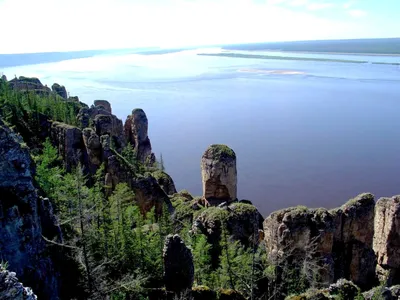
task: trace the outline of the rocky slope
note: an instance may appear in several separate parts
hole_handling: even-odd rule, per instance
[[[57,225],[53,223],[52,210],[49,204],[38,196],[33,180],[33,167],[28,148],[24,144],[21,137],[11,130],[0,119],[0,193],[1,197],[0,206],[0,249],[1,259],[8,262],[9,269],[17,273],[19,278],[26,284],[32,287],[38,295],[48,299],[57,299],[58,291],[57,274],[54,269],[52,262],[46,251],[46,244],[42,237],[44,230],[42,226],[45,222],[47,233],[58,234]],[[55,236],[47,236],[51,239]]]
[[[28,287],[24,287],[18,280],[16,276],[15,272],[10,272],[6,270],[0,270],[0,299],[5,300],[36,300],[37,296],[33,293],[32,289]]]

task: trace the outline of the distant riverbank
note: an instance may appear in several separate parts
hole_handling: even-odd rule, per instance
[[[336,59],[327,58],[305,57],[279,56],[269,55],[254,54],[232,53],[200,53],[197,55],[204,56],[216,56],[220,57],[243,58],[261,59],[282,60],[289,60],[312,61],[330,62],[353,63],[361,64],[366,63],[377,64],[388,65],[400,65],[400,63],[392,62],[371,62],[363,60]]]

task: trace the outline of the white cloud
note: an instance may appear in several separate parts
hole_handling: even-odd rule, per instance
[[[335,5],[334,3],[324,2],[320,3],[314,2],[316,3],[311,3],[306,7],[310,10],[318,10],[329,9],[335,7]]]
[[[307,6],[315,3],[304,0],[272,0],[256,3],[251,0],[156,0],[150,1],[130,0],[6,0],[0,2],[0,18],[2,26],[2,41],[0,45],[0,53],[58,51],[153,46],[173,47],[183,46],[248,42],[338,38],[347,38],[350,34],[364,33],[365,29],[360,25],[347,22],[325,19],[308,12]],[[278,4],[287,3],[306,5],[303,9],[292,9]],[[312,7],[322,9],[320,5]]]
[[[347,13],[351,16],[355,18],[361,18],[366,16],[367,14],[367,12],[363,10],[357,9],[351,9],[350,11],[349,9]]]

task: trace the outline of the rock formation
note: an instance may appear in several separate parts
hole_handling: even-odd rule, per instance
[[[51,139],[54,145],[56,145],[59,153],[64,159],[65,168],[69,171],[74,167],[83,162],[83,141],[82,132],[79,128],[59,122],[53,122],[51,128]]]
[[[110,103],[106,100],[95,100],[94,102],[94,106],[98,108],[102,108],[111,114],[112,114],[112,111]]]
[[[0,120],[0,220],[0,255],[1,259],[8,262],[9,269],[17,273],[23,282],[33,288],[39,296],[50,299],[57,299],[57,278],[52,262],[46,253],[45,243],[42,237],[44,233],[42,229],[42,223],[52,219],[51,215],[43,217],[43,213],[52,213],[48,203],[41,203],[33,183],[33,168],[29,150],[23,143],[22,138],[11,130]]]
[[[105,184],[109,195],[118,183],[126,182],[135,192],[136,199],[143,213],[148,211],[154,206],[159,214],[165,202],[170,211],[174,210],[167,195],[176,193],[175,186],[171,177],[163,171],[155,171],[153,175],[139,176],[133,166],[128,163],[120,154],[126,144],[126,140],[132,138],[138,146],[139,158],[154,161],[154,156],[151,152],[150,142],[147,136],[147,118],[142,110],[135,110],[130,119],[131,121],[129,128],[134,131],[129,131],[129,136],[124,135],[125,131],[121,120],[111,113],[111,106],[106,100],[96,100],[96,106],[82,108],[77,115],[77,119],[80,124],[80,128],[54,121],[51,127],[51,140],[58,149],[61,156],[64,160],[67,171],[80,163],[89,174],[95,174],[101,164],[105,164]]]
[[[203,198],[211,205],[218,205],[224,202],[229,202],[237,199],[237,181],[236,158],[235,151],[224,145],[211,145],[204,153],[201,160],[201,169],[203,189]]]
[[[36,300],[37,298],[33,291],[28,287],[24,287],[18,280],[16,276],[15,272],[10,272],[6,270],[0,270],[0,299],[5,300]]]
[[[363,194],[351,200],[340,208],[335,210],[317,209],[309,209],[301,207],[288,208],[271,214],[264,222],[264,230],[266,246],[270,257],[277,262],[281,260],[294,261],[298,263],[308,263],[314,266],[313,269],[321,279],[321,282],[331,283],[340,278],[350,279],[363,289],[373,286],[375,282],[375,267],[376,261],[372,246],[374,231],[373,225],[374,221],[374,199],[372,194]]]
[[[259,236],[258,231],[262,229],[263,219],[257,209],[252,205],[240,203],[234,203],[228,206],[218,207],[210,207],[201,212],[193,222],[192,231],[195,232],[199,232],[206,235],[208,242],[212,245],[211,254],[212,262],[214,266],[218,266],[218,259],[221,253],[220,243],[222,236],[222,226],[226,226],[227,232],[230,237],[235,240],[240,241],[244,246],[249,246],[253,241],[256,245],[259,241]]]
[[[165,172],[163,171],[157,171],[153,173],[153,175],[157,181],[160,186],[164,191],[167,195],[172,195],[176,193],[177,193],[173,179]]]
[[[297,295],[293,295],[284,299],[287,300],[322,300],[337,299],[341,299],[345,300],[363,299],[359,288],[350,281],[343,279],[339,279],[336,283],[332,284],[326,289],[319,289],[321,290],[314,289],[310,289],[304,293]]]
[[[192,254],[190,249],[183,242],[179,235],[168,235],[166,238],[163,251],[164,271],[164,278],[165,286],[167,291],[172,291],[179,294],[191,289],[194,281],[194,267]]]
[[[52,92],[51,91],[48,87],[43,85],[38,78],[31,78],[20,76],[19,78],[15,78],[9,81],[8,82],[11,88],[12,89],[20,91],[32,91],[38,94],[44,95],[48,95]]]
[[[155,162],[155,158],[153,153],[151,152],[152,150],[150,140],[148,137],[148,121],[147,117],[145,113],[142,109],[133,109],[132,114],[127,117],[124,125],[125,135],[127,142],[131,144],[136,152],[139,160],[144,163],[151,165]]]
[[[53,92],[64,99],[67,99],[68,97],[68,95],[65,87],[58,84],[59,83],[54,83],[51,88]]]
[[[375,233],[373,241],[373,247],[377,257],[377,272],[380,279],[387,282],[390,285],[400,283],[400,196],[395,196],[391,198],[382,198],[377,201],[375,212],[375,223],[374,225]]]

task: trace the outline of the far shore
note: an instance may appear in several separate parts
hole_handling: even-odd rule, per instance
[[[247,53],[249,54],[230,52],[223,52],[221,53],[199,53],[196,55],[205,56],[216,56],[220,57],[243,58],[248,59],[281,60],[305,61],[324,62],[346,63],[361,64],[372,64],[387,65],[391,65],[400,66],[400,62],[371,62],[363,60],[340,59],[336,58],[329,58],[307,57],[301,57],[279,56],[259,54],[253,54]]]
[[[302,75],[306,74],[305,72],[292,70],[272,70],[254,69],[239,69],[236,71],[240,72],[257,73],[268,74],[272,74],[289,75]]]
[[[224,49],[224,51],[240,51],[257,52],[261,52],[266,51],[270,52],[283,53],[291,53],[312,54],[323,54],[340,55],[344,55],[365,56],[379,56],[396,57],[400,57],[400,54],[380,53],[365,53],[357,52],[359,53],[345,52],[333,52],[335,51],[328,52],[308,51],[304,51],[284,50],[269,49],[255,50],[238,50]]]

